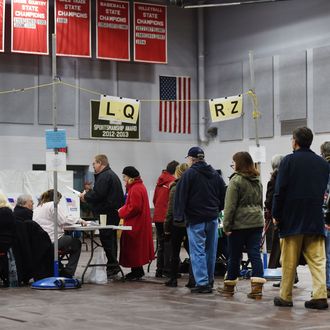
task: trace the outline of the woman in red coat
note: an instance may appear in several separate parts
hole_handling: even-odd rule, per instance
[[[149,203],[148,194],[138,171],[132,166],[128,166],[123,169],[123,179],[126,185],[127,195],[125,205],[118,210],[120,218],[124,218],[124,225],[132,226],[132,231],[122,231],[120,246],[120,257],[119,262],[122,267],[131,267],[131,272],[126,275],[124,279],[131,280],[136,280],[144,276],[143,265],[148,264],[154,257],[154,250],[152,234],[152,227]]]

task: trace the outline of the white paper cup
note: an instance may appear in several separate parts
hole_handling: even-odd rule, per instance
[[[106,226],[107,224],[107,215],[105,214],[100,214],[100,225],[102,226]]]

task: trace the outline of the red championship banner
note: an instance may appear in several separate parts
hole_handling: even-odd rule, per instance
[[[5,0],[0,0],[0,52],[4,52],[4,30],[5,12]]]
[[[45,55],[49,55],[48,28],[48,0],[39,1],[29,0],[12,0],[11,3],[11,52]]]
[[[106,59],[124,61],[130,61],[130,37],[129,39],[130,32],[129,1],[101,0],[97,0],[96,3],[97,38],[96,43],[96,57],[102,59]]]
[[[153,5],[142,3],[134,3],[134,60],[138,62],[163,63],[167,63],[167,10],[166,6],[158,5]]]
[[[55,0],[55,21],[56,43],[56,55],[61,56],[86,57],[91,57],[91,4],[90,0]]]

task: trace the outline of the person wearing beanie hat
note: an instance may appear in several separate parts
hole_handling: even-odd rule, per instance
[[[140,175],[139,171],[134,167],[132,166],[128,166],[123,169],[122,174],[123,174],[133,179],[140,176]]]
[[[170,265],[171,249],[170,242],[165,241],[164,230],[164,224],[168,207],[169,197],[171,184],[174,182],[175,178],[174,174],[179,163],[174,160],[167,164],[166,169],[162,171],[160,175],[157,180],[153,198],[154,209],[153,216],[153,221],[155,224],[157,239],[157,264],[155,276],[157,277],[168,276],[170,275]]]
[[[134,166],[128,166],[123,169],[123,179],[126,185],[127,193],[125,204],[118,211],[119,216],[124,219],[124,226],[132,226],[132,231],[122,231],[120,243],[120,255],[119,262],[122,267],[131,267],[131,272],[125,275],[125,280],[140,280],[144,275],[143,265],[148,264],[154,257],[154,249],[152,235],[152,229],[151,218],[148,195],[146,188],[141,180],[139,171]]]

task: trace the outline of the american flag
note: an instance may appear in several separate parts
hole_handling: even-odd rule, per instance
[[[162,132],[177,133],[190,134],[191,132],[191,77],[159,76],[160,93],[159,114],[159,131]]]

